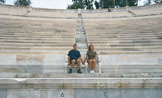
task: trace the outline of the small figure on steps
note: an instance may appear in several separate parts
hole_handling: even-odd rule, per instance
[[[95,73],[94,69],[95,70],[95,66],[96,66],[96,56],[97,56],[96,52],[94,51],[94,46],[91,44],[91,45],[89,45],[88,50],[85,59],[84,59],[84,64],[86,60],[87,60],[89,67],[90,70],[90,73]],[[87,60],[88,59],[88,60]]]
[[[77,49],[77,44],[74,44],[73,47],[73,49],[69,51],[68,56],[68,65],[71,65],[71,67],[68,72],[68,73],[72,73],[73,72],[72,68],[73,69],[75,64],[79,65],[78,66],[78,71],[76,72],[81,73],[82,73],[82,72],[80,68],[80,63],[82,62],[83,64],[83,61],[81,57],[80,51],[78,50]]]

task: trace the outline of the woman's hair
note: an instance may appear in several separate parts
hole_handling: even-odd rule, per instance
[[[88,51],[91,51],[90,47],[92,46],[94,50],[94,47],[91,43],[88,48]]]

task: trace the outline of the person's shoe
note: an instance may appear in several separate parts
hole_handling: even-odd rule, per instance
[[[82,73],[80,67],[78,70],[78,73]]]
[[[90,70],[91,75],[92,74],[95,73],[94,70]]]
[[[72,73],[72,69],[69,69],[68,73]]]

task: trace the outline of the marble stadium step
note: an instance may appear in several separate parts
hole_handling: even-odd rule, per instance
[[[34,54],[20,54],[22,53],[18,54],[5,54],[1,53],[0,56],[0,65],[14,65],[12,66],[17,65],[63,65],[64,67],[65,63],[65,54],[62,54],[58,52],[57,54],[52,54],[52,51],[51,54],[40,54],[34,53],[36,54],[32,53]]]
[[[99,39],[89,39],[89,42],[103,42],[116,43],[127,43],[140,42],[156,42],[160,41],[161,43],[162,40],[157,38],[153,39],[147,39],[143,38],[139,39],[110,39],[106,38],[104,39],[103,37],[103,40]]]
[[[32,46],[18,46],[20,47],[16,46],[0,46],[1,49],[5,48],[4,49],[14,48],[17,49],[15,48],[20,49],[18,48],[22,49],[20,48],[24,49],[22,48],[26,49],[25,48],[38,49],[48,49],[55,50],[64,49],[62,50],[67,49],[72,49],[71,46],[66,46],[58,47],[54,47],[42,46],[43,47],[36,46],[30,47]]]
[[[98,45],[105,45],[113,47],[114,45],[114,47],[123,46],[142,46],[140,45],[145,46],[157,46],[162,44],[162,42],[142,42],[144,43],[140,42],[142,43],[138,42],[139,41],[132,43],[134,42],[130,43],[132,42],[128,43],[109,43],[108,41],[106,42],[88,42],[89,44],[93,43],[91,44]]]
[[[113,48],[111,49],[115,48],[119,49],[118,48],[120,49],[121,48],[137,48],[137,49],[141,48],[145,49],[158,48],[162,48],[162,46],[158,45],[160,46],[153,46],[155,45],[149,46],[141,46],[143,45],[139,46],[141,45],[128,46],[124,45],[126,46],[116,46],[118,45],[114,46],[116,45],[112,46],[114,45],[110,46],[112,45],[102,44],[101,45],[99,44],[96,45],[95,43],[94,47],[97,48]],[[3,47],[3,46],[2,45],[2,47]]]
[[[124,46],[120,45],[121,46],[114,45],[110,45],[104,44],[106,45],[103,44],[101,45],[94,45],[95,48],[102,49],[124,49],[125,48],[130,49],[134,49],[132,48],[137,49],[158,49],[159,47],[159,50],[162,46],[159,45],[159,46],[154,45],[150,46],[152,45],[148,46],[146,46],[140,45],[142,46],[138,45],[133,45],[135,46],[131,45],[133,46],[129,45],[131,46],[127,45],[122,45]],[[2,47],[3,47],[3,46],[2,45]]]
[[[4,53],[6,54],[0,54],[0,72],[1,74],[6,73],[31,73],[35,74],[52,73],[65,73],[65,52],[61,54],[59,51],[54,54],[51,51],[48,55],[47,53],[41,54],[37,54],[35,53],[40,51],[37,51],[33,54],[24,54],[19,51],[20,54],[16,54],[14,51],[15,54],[10,54]]]
[[[27,73],[33,74],[37,74],[50,73],[54,73],[52,74],[57,73],[65,73],[65,70],[64,65],[20,65],[16,64],[18,65],[0,65],[0,72],[1,74],[6,73],[19,73],[23,74],[25,73],[29,74]]]
[[[117,38],[122,38],[120,37],[125,38],[137,37],[141,38],[143,37],[146,38],[150,38],[157,37],[157,34],[155,35],[156,34],[152,35],[146,35],[148,34],[144,35],[139,34],[135,35],[132,34],[128,35],[130,34],[122,35],[111,35],[107,34],[109,35],[88,35],[89,38],[101,37],[105,38],[104,37],[112,38],[110,37]],[[160,34],[159,33],[159,35],[160,35]]]
[[[93,40],[89,39],[90,42],[103,42],[107,41],[108,42],[113,42],[111,43],[115,42],[113,43],[117,42],[121,42],[119,41],[124,42],[129,42],[127,43],[132,42],[142,42],[140,43],[145,42],[161,42],[162,40],[158,38],[152,39],[143,38],[129,39],[116,39],[112,38],[112,39],[107,38],[104,40],[97,40],[99,39]]]
[[[3,43],[5,42],[0,42],[0,45],[23,45],[21,46],[26,45],[27,45],[31,46],[29,45],[34,46],[70,46],[74,44],[75,43],[70,42],[72,43],[63,43],[65,42],[60,43],[54,42],[56,43],[40,43],[42,42],[37,43],[33,43],[27,42],[29,43],[25,42],[27,43],[21,42],[17,43],[19,42],[16,43],[12,42],[8,43],[10,42]]]
[[[142,54],[155,53],[161,53],[162,51],[151,50],[147,51],[108,51],[104,50],[106,51],[99,50],[95,50],[101,54],[109,55],[110,54]]]
[[[119,44],[112,45],[106,44],[100,44],[102,45],[98,44],[100,45],[96,44],[98,45],[91,43],[88,44],[92,44],[97,47],[96,48],[100,47],[104,48],[104,47],[106,48],[120,48],[118,47],[125,48],[130,48],[128,47],[133,48],[134,48],[138,47],[136,48],[141,47],[145,48],[146,46],[146,49],[150,48],[158,48],[159,47],[160,49],[161,43],[157,44],[128,44],[130,45],[124,44],[123,45]],[[106,46],[104,46],[104,45],[105,45]],[[148,47],[149,48],[147,48],[147,47]],[[103,46],[103,47],[102,47],[102,46]]]
[[[114,37],[110,38],[106,37],[104,38],[100,37],[96,38],[86,38],[90,41],[101,41],[105,40],[106,41],[111,41],[109,42],[114,41],[128,41],[139,40],[148,41],[146,40],[150,41],[154,40],[152,41],[156,40],[154,41],[158,40],[162,40],[161,39],[160,35],[159,37],[150,38],[146,38],[140,37],[142,38],[138,37],[126,38],[112,38]],[[102,39],[104,40],[101,40]]]
[[[41,52],[47,52],[60,51],[67,51],[72,49],[70,48],[40,48],[42,47],[38,48],[40,47],[34,48],[29,47],[27,48],[22,48],[24,47],[20,48],[22,47],[17,48],[13,48],[12,47],[8,48],[0,48],[0,53],[1,51],[5,51],[9,50],[14,52],[14,50],[18,51],[22,51],[20,50],[25,51],[29,50],[29,52],[37,52],[35,51],[39,52],[43,51]]]
[[[99,30],[92,29],[91,31],[93,31],[104,32],[101,34],[122,34],[133,33],[137,34],[135,33],[148,34],[154,34],[155,32],[148,30],[136,31],[138,30],[132,29],[127,29],[124,31],[121,29],[122,28],[118,28],[117,30],[121,30],[123,31],[119,32],[118,31],[117,33],[115,29],[111,29],[111,31],[105,32],[102,31],[107,31],[104,29],[97,29]],[[97,32],[91,32],[88,34],[97,34]],[[118,23],[117,22],[113,22],[113,24],[117,25]],[[87,31],[90,31],[90,30],[89,28]],[[103,21],[102,19],[101,21]],[[158,31],[157,33],[159,33]],[[137,20],[138,20],[138,19],[137,18]],[[88,21],[88,20],[87,19],[87,21]]]
[[[132,29],[128,29],[124,31],[122,29],[118,28],[117,30],[114,29],[112,29],[106,32],[106,30],[104,29],[100,29],[96,30],[92,29],[93,30],[88,29],[87,31],[98,31],[96,32],[89,32],[88,35],[139,35],[137,34],[145,35],[149,35],[160,34],[161,32],[160,31],[156,32],[143,30],[141,31],[142,30],[138,31],[133,29],[131,30]],[[120,31],[122,32],[117,32],[118,29]],[[103,32],[99,34],[97,32]],[[118,24],[113,24],[115,25],[119,24],[117,23]]]
[[[115,73],[119,74],[124,73],[161,73],[161,77],[162,75],[162,65],[157,65],[159,64],[155,65],[157,64],[153,65],[144,65],[140,64],[142,65],[102,65],[101,64],[103,73]]]
[[[152,52],[156,51],[154,52],[158,51],[156,52],[161,52],[162,50],[162,49],[156,48],[149,49],[151,48],[147,49],[148,48],[122,48],[124,49],[120,48],[121,49],[117,48],[95,48],[96,51],[107,51],[108,52],[113,51],[111,52],[116,51],[122,51],[120,52],[125,51],[131,51],[129,52],[138,51],[150,52],[148,51]]]
[[[4,76],[9,75],[8,77],[10,77],[9,73],[10,75],[11,73],[16,74],[22,74],[22,76],[30,74],[36,75],[39,74],[37,75],[41,74],[39,75],[44,74],[54,74],[55,77],[55,74],[65,74],[69,73],[67,72],[69,68],[68,68],[64,65],[55,65],[49,64],[51,65],[39,64],[32,64],[34,65],[30,64],[26,65],[22,64],[22,65],[17,64],[15,65],[0,65],[0,72],[2,76],[2,74],[6,75]],[[87,68],[83,67],[81,67],[81,72],[82,70],[83,74],[88,73],[88,72]],[[77,69],[79,68],[74,68],[73,71],[74,75],[75,74],[77,73]],[[98,73],[98,67],[96,67],[96,73]],[[25,61],[24,63],[26,63]]]
[[[114,30],[108,31],[106,33],[106,30],[86,30],[89,31],[93,31],[91,32],[90,32],[86,35],[90,36],[88,35],[92,36],[90,35],[117,35],[115,36],[120,35],[118,36],[123,35],[139,35],[137,34],[144,35],[150,35],[161,34],[161,32],[157,32],[147,31],[141,31],[131,30],[127,30],[119,32],[118,32]],[[92,32],[94,31],[103,32],[99,34],[96,32]]]
[[[31,38],[21,37],[0,37],[0,40],[4,41],[2,40],[6,41],[4,40],[10,40],[8,41],[13,40],[28,40],[26,41],[31,40],[35,40],[33,41],[37,40],[44,41],[49,41],[53,40],[58,41],[73,41],[75,40],[71,37],[72,38],[60,38],[62,37],[58,38],[51,38],[53,37],[49,38],[37,38],[39,37],[35,38]]]
[[[145,40],[143,39],[147,40],[145,39],[150,40],[154,40],[161,39],[160,35],[158,38],[158,36],[156,37],[151,37],[147,38],[143,37],[145,38],[141,37],[142,38],[138,37],[126,38],[121,37],[121,38],[107,37],[101,37],[102,38],[97,37],[88,37],[87,36],[88,40],[92,40],[93,41],[95,39],[101,41],[101,38],[104,40],[111,40],[109,41],[114,40],[114,41],[117,40],[131,40],[129,41],[134,40]]]
[[[121,74],[119,75],[126,74],[136,74],[138,75],[139,73],[148,75],[152,75],[156,73],[155,77],[157,75],[161,77],[162,75],[162,58],[161,53],[153,53],[141,54],[143,53],[137,54],[138,53],[132,54],[113,54],[105,55],[105,52],[103,56],[101,52],[100,51],[101,66],[102,72],[108,74]]]
[[[0,86],[4,88],[17,89],[28,89],[26,88],[35,89],[44,89],[61,88],[97,88],[133,88],[162,88],[161,83],[162,85],[162,79],[158,78],[77,78],[73,77],[75,78],[6,78],[0,79]]]
[[[147,36],[141,37],[129,36],[130,37],[122,36],[124,37],[120,36],[121,37],[117,36],[119,37],[109,36],[100,36],[96,37],[98,36],[93,37],[91,36],[86,38],[90,39],[94,39],[97,38],[95,39],[103,38],[107,39],[105,38],[110,39],[132,39],[130,38],[135,39],[145,39],[143,38],[148,39],[160,39],[162,37],[154,36]]]
[[[68,51],[70,50],[50,50],[52,51],[46,50],[40,50],[34,49],[36,50],[32,49],[34,50],[26,49],[18,49],[14,50],[10,49],[9,50],[5,49],[4,50],[0,50],[1,55],[2,54],[6,54],[4,53],[8,54],[12,53],[10,54],[22,54],[20,53],[25,54],[23,53],[28,54],[59,54],[57,53],[61,54],[64,54]]]
[[[39,48],[43,47],[41,48],[46,47],[52,47],[50,48],[55,47],[57,48],[58,47],[62,48],[67,47],[69,47],[73,45],[71,44],[62,45],[58,44],[51,45],[37,44],[29,44],[15,43],[9,43],[11,44],[7,43],[3,43],[5,44],[0,44],[2,47],[11,47],[9,46],[14,47],[41,47]]]
[[[149,72],[151,73],[145,72],[147,73],[143,72],[134,72],[128,73],[124,72],[126,73],[115,72],[111,73],[111,71],[106,73],[101,73],[103,74],[97,73],[92,74],[88,72],[87,72],[80,74],[76,73],[68,74],[67,72],[63,72],[63,71],[58,69],[58,71],[55,70],[55,72],[47,72],[43,73],[36,71],[38,72],[32,72],[32,70],[29,70],[24,73],[20,72],[21,73],[17,72],[16,73],[12,72],[1,72],[0,76],[0,80],[2,78],[160,78],[162,77],[162,73],[160,72]]]
[[[67,53],[67,51],[51,51],[53,52],[49,51],[32,51],[26,50],[28,51],[21,51],[19,50],[15,51],[8,50],[4,51],[0,51],[0,54],[10,54],[8,55],[15,54],[13,55],[17,54],[21,55],[22,54],[32,54],[30,55],[36,54],[40,55],[49,54],[61,54],[62,55]]]
[[[48,41],[42,40],[0,40],[1,44],[3,42],[4,43],[8,43],[6,42],[13,43],[59,43],[57,44],[62,43],[66,43],[64,44],[69,43],[73,43],[73,41],[60,41],[52,40]]]
[[[100,54],[108,55],[111,54],[145,54],[152,53],[150,54],[155,53],[162,53],[162,51],[98,51],[96,52],[100,52]]]
[[[75,39],[71,37],[72,38],[66,38],[62,37],[60,38],[56,37],[58,38],[50,37],[51,38],[42,37],[44,38],[40,37],[34,37],[36,38],[32,37],[1,37],[0,40],[4,41],[2,40],[6,41],[5,40],[11,41],[9,40],[23,40],[30,41],[28,40],[39,41],[49,41],[53,40],[58,41],[74,41]]]
[[[34,35],[38,34],[39,35],[49,35],[49,34],[58,36],[63,35],[71,35],[74,33],[69,33],[71,34],[64,32],[63,31],[63,30],[52,29],[52,31],[50,28],[46,28],[47,30],[38,31],[40,30],[36,31],[35,32],[34,28],[31,29],[32,32],[30,32],[27,30],[25,29],[29,29],[24,27],[24,29],[10,29],[10,28],[14,28],[14,26],[10,26],[12,27],[9,26],[8,30],[9,29],[8,32],[4,30],[7,28],[4,29],[3,27],[0,31],[2,31],[0,34],[5,35],[11,34],[16,35],[29,34]],[[32,27],[34,27],[35,26],[31,24],[27,24],[30,25]],[[39,29],[43,28],[41,27],[39,28],[37,29]],[[14,25],[16,26],[16,22]],[[22,25],[24,24],[23,22]],[[69,32],[71,31],[66,31]],[[41,23],[40,25],[42,25]],[[46,26],[47,26],[46,24],[45,28]]]
[[[161,47],[155,47],[149,48],[151,47],[147,48],[141,48],[127,47],[129,48],[125,47],[119,48],[121,47],[111,48],[113,47],[106,48],[102,47],[104,48],[99,47],[101,48],[96,48],[95,46],[95,50],[98,51],[107,51],[108,52],[113,51],[111,52],[119,51],[117,52],[122,51],[120,52],[124,51],[128,51],[126,52],[131,51],[129,52],[133,51],[131,52],[135,51],[139,52],[137,51],[143,51],[147,52],[149,51],[152,52],[150,51],[154,52],[153,51],[157,52],[155,51],[159,52],[162,51]]]
[[[113,34],[90,34],[86,36],[89,36],[94,37],[98,35],[99,36],[110,36],[123,37],[130,37],[135,36],[146,37],[150,37],[157,36],[155,34],[157,33],[153,34],[137,34],[139,33],[135,34],[133,33],[132,35],[131,33],[125,34],[115,34],[111,33]],[[161,34],[160,32],[159,34]]]
[[[162,55],[161,55],[162,53],[154,53],[138,54],[113,54],[105,55],[100,53],[101,66],[102,65],[120,65],[118,66],[123,65],[161,65],[162,63]]]
[[[72,35],[64,35],[66,34],[58,35],[54,35],[50,34],[46,35],[32,34],[28,34],[28,32],[27,32],[23,34],[11,34],[13,33],[9,34],[0,34],[2,37],[24,37],[22,36],[26,37],[37,38],[37,37],[42,38],[47,38],[45,37],[49,38],[53,37],[54,38],[64,38],[64,37],[66,38],[70,37],[74,38],[76,36]],[[24,32],[22,31],[16,31],[19,32]],[[31,30],[31,32],[32,32],[32,31]]]

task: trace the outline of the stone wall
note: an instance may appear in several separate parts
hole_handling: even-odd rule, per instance
[[[1,98],[162,98],[162,89],[142,89],[134,88],[134,89],[129,88],[115,89],[117,88],[111,89],[102,88],[88,89],[82,89],[77,88],[73,89],[0,89],[0,94]]]

